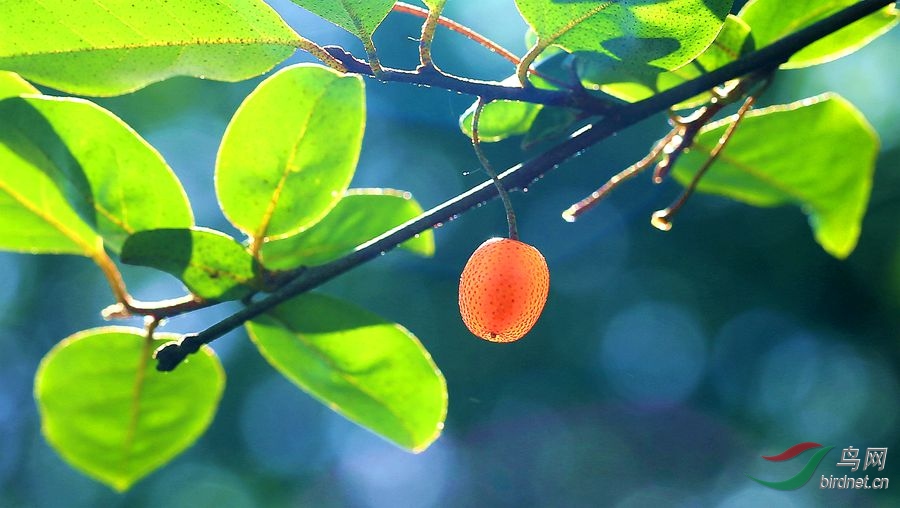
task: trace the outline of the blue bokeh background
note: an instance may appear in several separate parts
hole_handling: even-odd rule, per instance
[[[551,268],[551,293],[544,315],[529,337],[509,346],[475,340],[461,324],[456,306],[458,275],[470,252],[486,238],[506,231],[500,202],[481,207],[436,229],[437,253],[432,260],[394,251],[324,286],[322,291],[349,299],[409,328],[423,340],[448,379],[451,405],[444,435],[422,455],[411,455],[348,422],[296,389],[267,365],[241,331],[232,333],[214,344],[229,374],[226,394],[212,427],[192,448],[121,496],[70,469],[43,440],[30,386],[39,360],[57,341],[78,330],[104,324],[97,312],[112,301],[100,272],[86,258],[0,255],[0,507],[164,506],[168,507],[341,506],[377,507],[498,506],[899,506],[900,486],[884,491],[820,490],[817,475],[848,474],[836,465],[841,447],[889,447],[886,469],[878,474],[900,482],[898,419],[900,383],[900,104],[898,100],[900,32],[896,30],[853,55],[824,66],[781,73],[764,103],[788,102],[831,90],[849,98],[871,120],[882,140],[871,204],[857,251],[845,262],[832,259],[815,243],[804,216],[797,208],[756,209],[717,197],[695,196],[667,234],[649,227],[650,213],[667,205],[680,191],[674,183],[654,186],[645,178],[632,181],[575,224],[561,221],[560,212],[639,157],[666,128],[664,117],[655,117],[613,137],[513,196],[523,238],[543,251]],[[364,149],[354,185],[408,189],[428,208],[482,181],[476,159],[455,122],[473,98],[437,90],[366,81],[369,113]],[[232,85],[177,77],[131,95],[97,101],[120,116],[160,150],[182,180],[193,203],[198,224],[235,233],[217,209],[212,184],[216,146],[232,113],[259,79]],[[510,0],[486,0],[476,3],[450,1],[446,13],[522,55],[525,26]],[[455,34],[440,30],[433,53],[442,69],[466,76],[500,80],[512,72],[510,64]],[[806,457],[778,464],[761,460],[803,440],[835,446],[807,487],[783,493],[756,485],[744,475],[783,480],[798,471]],[[375,36],[385,65],[414,68],[419,20],[394,13]],[[358,40],[283,0],[269,2],[305,37],[362,54]],[[184,291],[175,280],[144,269],[123,268],[133,294],[142,299],[173,297]],[[225,305],[170,320],[167,331],[197,331],[237,309]],[[504,168],[525,158],[516,140],[487,147],[496,166]],[[300,53],[287,64],[311,59]]]

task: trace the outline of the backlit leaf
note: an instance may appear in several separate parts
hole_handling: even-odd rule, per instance
[[[331,261],[351,252],[357,247],[371,239],[421,214],[423,209],[410,194],[389,189],[351,189],[325,218],[309,229],[297,235],[265,243],[262,248],[262,263],[269,269],[286,270],[304,265],[309,266]],[[435,249],[433,232],[428,230],[400,244],[400,248],[424,256],[432,256]]]
[[[738,17],[729,15],[723,28],[714,41],[698,58],[677,69],[670,71],[640,62],[630,61],[622,61],[600,53],[577,53],[576,67],[583,84],[587,88],[598,89],[615,97],[631,102],[639,101],[684,83],[725,65],[754,49],[749,26]],[[710,94],[706,93],[696,98],[675,106],[675,110],[694,106],[709,99]]]
[[[840,259],[848,256],[856,246],[870,194],[878,144],[877,135],[859,111],[840,96],[828,94],[787,105],[752,111],[737,129],[730,143],[700,182],[697,190],[722,195],[756,206],[775,206],[789,204],[800,206],[808,218],[817,240],[827,252]],[[674,170],[674,175],[680,183],[687,183],[709,155],[731,119],[727,119],[704,128],[689,152],[680,158]]]
[[[541,111],[551,109],[561,110],[563,108],[512,100],[495,100],[485,104],[480,116],[479,127],[479,139],[483,142],[496,142],[507,138],[526,134]],[[462,132],[472,138],[472,124],[477,103],[477,100],[459,117],[459,125]],[[553,90],[559,88],[555,84],[538,75],[532,75],[531,84],[541,88]],[[518,81],[516,76],[510,76],[500,83],[509,86],[516,86]],[[538,67],[549,64],[550,58],[546,58]]]
[[[36,374],[34,391],[41,417],[43,434],[52,447],[73,467],[119,491],[124,491],[137,481],[169,461],[196,441],[213,420],[224,386],[224,372],[212,350],[205,346],[172,372],[162,373],[153,368],[152,354],[155,347],[180,337],[169,334],[158,334],[155,340],[147,340],[140,328],[106,327],[83,331],[63,340],[43,358]]]
[[[487,142],[495,142],[511,137],[527,133],[538,114],[544,107],[543,105],[517,101],[505,100],[498,100],[485,104],[481,114],[478,128],[480,141]],[[459,123],[461,129],[467,136],[472,137],[472,123],[476,105],[474,104],[460,116]]]
[[[102,235],[111,249],[118,250],[122,241],[130,232],[169,224],[189,226],[192,221],[190,209],[179,183],[159,155],[122,122],[96,105],[76,99],[55,99],[44,96],[0,100],[0,210],[0,248],[22,252],[79,254],[94,257],[102,255],[103,247]],[[153,178],[149,183],[142,179]]]
[[[519,11],[537,35],[536,49],[541,50],[555,44],[570,52],[591,51],[603,53],[619,60],[639,62],[668,70],[684,65],[704,51],[716,37],[732,5],[732,0],[674,0],[652,2],[644,0],[597,1],[593,0],[516,0]]]
[[[4,162],[0,167],[0,177],[8,197],[35,215],[65,214],[56,194],[60,194],[87,225],[102,237],[109,248],[118,252],[125,237],[137,231],[167,227],[190,227],[193,221],[189,204],[179,181],[157,151],[118,118],[93,103],[78,99],[31,96],[0,100],[0,145]],[[77,229],[70,217],[60,222]],[[57,190],[40,190],[48,187],[48,178]]]
[[[370,40],[373,33],[391,10],[395,2],[394,0],[291,0],[295,3],[321,17],[343,28],[352,34],[363,40]]]
[[[530,128],[522,142],[523,148],[527,148],[537,143],[559,137],[566,132],[578,121],[579,117],[578,111],[573,109],[549,106],[541,108],[532,123]]]
[[[447,408],[446,382],[428,353],[417,339],[407,330],[346,302],[317,294],[304,294],[293,299],[247,324],[248,332],[265,358],[288,379],[341,414],[400,446],[415,452],[422,451],[440,435]],[[299,428],[304,422],[295,422]]]
[[[208,300],[233,300],[240,299],[261,288],[263,284],[259,279],[259,271],[256,262],[243,245],[221,232],[203,228],[186,229],[161,229],[138,232],[127,238],[122,248],[121,259],[123,263],[156,268],[177,277],[195,295]]]
[[[184,75],[226,81],[239,81],[264,73],[295,52],[299,38],[269,6],[259,0],[204,0],[153,2],[125,0],[82,1],[60,0],[4,0],[0,20],[0,69],[14,71],[35,82],[74,94],[104,96],[126,93],[172,76]]]
[[[859,0],[794,0],[787,2],[780,0],[750,0],[742,9],[739,16],[751,26],[757,47],[761,48],[827,17],[857,2]],[[840,30],[811,44],[793,55],[789,61],[782,65],[782,68],[800,68],[828,62],[849,54],[861,48],[896,25],[900,19],[900,10],[892,4]]]
[[[216,192],[223,211],[232,223],[253,238],[276,238],[298,233],[321,220],[338,201],[350,183],[360,152],[365,120],[363,83],[359,77],[343,75],[319,65],[299,64],[281,70],[265,80],[246,98],[233,117],[222,140],[216,164]]]
[[[23,94],[36,94],[40,92],[26,81],[16,74],[11,72],[0,71],[0,99],[17,96]]]

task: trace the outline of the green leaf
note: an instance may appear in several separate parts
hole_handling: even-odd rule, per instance
[[[757,47],[761,48],[829,16],[857,2],[859,0],[796,0],[788,2],[780,0],[750,0],[742,9],[739,16],[747,22],[751,28]],[[888,5],[882,9],[806,47],[793,55],[781,68],[801,68],[828,62],[854,52],[894,27],[900,18],[900,12],[895,5]]]
[[[0,99],[4,99],[10,97],[15,97],[24,94],[37,94],[40,92],[26,81],[16,74],[11,72],[0,71]]]
[[[849,102],[837,95],[827,94],[786,105],[767,108],[749,113],[715,163],[699,183],[698,190],[726,196],[756,206],[798,205],[807,214],[816,239],[826,251],[838,258],[846,258],[856,246],[870,194],[878,145],[877,135],[861,113]],[[673,175],[683,184],[688,182],[707,158],[732,119],[726,119],[704,128],[692,148],[679,159]]]
[[[55,195],[60,193],[87,225],[103,238],[109,248],[118,252],[125,238],[136,231],[169,227],[191,227],[193,220],[189,204],[179,181],[157,151],[118,118],[95,104],[80,99],[41,97],[19,97],[0,101],[0,178],[8,197],[1,198],[9,207],[13,201],[19,209],[24,208],[44,222],[53,222],[50,214],[70,229],[82,231],[74,236],[87,240],[83,226],[76,226]],[[36,185],[46,190],[48,177],[58,189],[45,196],[28,187]],[[33,236],[44,237],[48,228],[42,227]],[[37,250],[46,247],[38,240]]]
[[[528,132],[535,119],[544,106],[525,102],[506,100],[498,100],[485,104],[481,114],[479,124],[479,139],[483,142],[496,142],[514,136],[522,135]],[[476,104],[472,104],[460,117],[459,124],[461,129],[467,136],[472,137],[472,125]]]
[[[733,0],[670,0],[662,2],[649,2],[645,0],[596,1],[590,0],[571,0],[563,2],[555,0],[516,0],[519,11],[538,36],[534,51],[540,51],[552,45],[557,45],[569,51],[596,51],[623,61],[638,61],[668,70],[676,68],[695,58],[711,44],[720,30]]]
[[[357,76],[345,76],[325,67],[309,64],[300,64],[281,70],[265,80],[245,99],[228,126],[219,150],[216,166],[216,191],[223,212],[234,225],[255,239],[283,237],[298,233],[321,220],[338,201],[350,183],[360,153],[365,121],[363,81]]]
[[[528,145],[558,135],[577,120],[577,113],[572,109],[508,100],[497,100],[486,104],[481,114],[479,125],[479,139],[483,142],[495,142],[516,136],[527,135],[522,145]],[[476,104],[474,103],[459,117],[459,125],[462,132],[472,138],[472,124]]]
[[[496,142],[510,137],[522,135],[527,133],[540,112],[547,109],[559,109],[551,106],[508,100],[497,100],[486,103],[480,116],[479,129],[479,139],[483,142]],[[477,100],[459,117],[459,125],[462,132],[472,138],[472,123],[477,103]],[[554,90],[559,88],[552,82],[548,81],[540,76],[534,75],[531,79],[531,84],[537,87]],[[501,84],[512,86],[518,86],[518,78],[514,75],[503,80]],[[538,68],[543,70],[542,65],[546,67],[549,63],[550,57],[544,59]]]
[[[636,102],[689,81],[729,63],[754,49],[749,26],[738,17],[729,15],[721,31],[713,43],[696,59],[686,65],[671,71],[640,62],[630,61],[621,61],[600,53],[577,53],[575,62],[577,71],[585,87],[600,90],[615,97],[631,102]],[[712,94],[708,92],[675,106],[675,109],[684,109],[696,106],[710,98]]]
[[[571,128],[573,124],[579,120],[579,114],[577,110],[566,108],[548,106],[541,109],[533,121],[530,128],[522,142],[522,146],[526,149],[540,142],[556,138],[565,133]]]
[[[224,0],[145,2],[129,0],[108,0],[92,2],[9,0],[4,3],[3,15],[0,19],[0,69],[15,71],[32,81],[74,94],[104,96],[126,93],[170,77],[182,75],[229,81],[239,81],[264,73],[291,55],[297,46],[299,38],[269,6],[259,0]]]
[[[262,288],[257,263],[241,244],[229,236],[218,231],[202,228],[186,229],[161,229],[138,232],[128,238],[122,247],[121,257],[122,263],[155,268],[177,277],[195,295],[207,300],[223,301],[240,299]]]
[[[212,350],[205,346],[172,372],[162,373],[153,369],[151,356],[155,347],[180,337],[169,334],[157,334],[157,339],[148,341],[141,329],[121,327],[103,327],[84,331],[71,336],[56,345],[42,360],[36,374],[34,391],[41,417],[43,434],[52,447],[73,467],[119,491],[124,491],[134,483],[170,460],[195,442],[213,420],[224,386],[224,372]]]
[[[284,239],[267,242],[262,247],[263,264],[270,269],[286,270],[304,265],[308,266],[320,264],[336,259],[351,252],[364,243],[397,226],[421,214],[423,210],[409,193],[387,189],[353,189],[348,191],[331,212],[317,224],[304,232]],[[433,232],[429,230],[405,242],[401,243],[399,247],[423,256],[432,256],[435,249]]]
[[[342,28],[364,41],[370,41],[373,33],[390,12],[395,2],[394,0],[291,0],[296,4]]]
[[[406,329],[343,301],[317,294],[304,294],[289,301],[247,324],[249,334],[267,360],[280,372],[297,385],[336,411],[398,445],[416,452],[422,451],[439,436],[446,415],[447,397],[445,380],[420,342]]]
[[[28,253],[76,254],[92,257],[100,255],[103,251],[102,239],[79,217],[66,200],[53,180],[40,166],[30,162],[43,158],[29,140],[28,134],[7,128],[8,115],[0,116],[0,249]],[[0,102],[0,112],[5,111],[8,100]]]
[[[447,0],[422,0],[422,4],[423,3],[431,10],[435,10],[443,8],[443,7]]]

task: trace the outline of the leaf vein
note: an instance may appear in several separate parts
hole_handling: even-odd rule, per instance
[[[124,43],[119,45],[107,46],[94,45],[89,47],[66,48],[49,50],[42,50],[38,52],[29,52],[9,53],[0,55],[0,61],[7,59],[41,56],[47,56],[68,55],[76,53],[88,53],[106,51],[141,50],[167,48],[179,48],[195,46],[224,46],[233,45],[237,46],[260,45],[266,46],[270,45],[294,47],[298,47],[297,41],[290,39],[268,38],[251,39],[230,38],[180,40],[174,41],[159,41],[152,43]]]
[[[0,181],[0,190],[2,190],[29,211],[50,225],[83,249],[86,255],[92,256],[96,254],[100,249],[98,245],[91,245],[83,241],[83,239],[72,230],[46,213],[37,205],[29,201],[9,187],[5,182]]]
[[[347,384],[356,389],[361,393],[386,409],[389,414],[396,419],[396,420],[410,438],[415,438],[415,433],[397,411],[385,402],[365,388],[355,377],[347,373],[342,369],[327,355],[323,353],[305,338],[303,334],[295,331],[286,322],[270,313],[266,315],[284,329],[290,331],[292,336],[296,337],[305,347],[307,347],[320,362],[338,374]]]
[[[259,226],[254,234],[253,243],[258,245],[266,235],[277,205],[288,177],[293,170],[294,172],[295,159],[298,148],[305,137],[311,121],[320,103],[327,94],[330,88],[336,81],[336,79],[327,84],[322,91],[313,101],[300,127],[300,131],[297,136],[290,151],[278,183],[273,192],[266,209],[263,215]]]
[[[743,162],[729,156],[726,148],[719,156],[720,160],[727,163],[737,169],[765,183],[778,190],[799,203],[804,203],[808,201],[800,194],[768,176],[763,172]],[[701,149],[707,154],[711,153],[711,149],[707,146],[699,142],[695,142],[694,147]]]

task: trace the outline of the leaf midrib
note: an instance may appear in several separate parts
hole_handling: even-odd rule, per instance
[[[736,169],[766,184],[783,193],[800,204],[807,204],[817,209],[813,201],[799,194],[794,190],[786,187],[777,181],[765,175],[765,173],[743,162],[733,158],[728,154],[726,149],[720,153],[718,159],[730,165]],[[703,150],[707,155],[711,153],[711,149],[702,143],[695,142],[693,147]]]
[[[4,181],[0,180],[0,189],[12,198],[30,212],[38,217],[58,231],[75,244],[83,249],[85,255],[90,257],[95,255],[102,250],[99,246],[93,246],[84,242],[79,235],[51,216],[47,214],[39,207],[35,205],[10,188]]]
[[[315,97],[304,119],[299,132],[292,145],[279,180],[270,198],[266,209],[262,217],[253,239],[254,243],[261,242],[266,237],[272,218],[274,215],[284,187],[290,174],[293,172],[299,173],[303,169],[294,170],[296,156],[298,148],[306,136],[311,121],[324,97],[328,94],[332,86],[340,82],[340,78],[335,78],[323,87],[322,92]]]
[[[368,38],[370,34],[367,33],[365,29],[362,25],[362,21],[355,12],[355,11],[347,6],[346,0],[339,0],[340,5],[347,14],[353,23],[353,24],[357,31],[356,35],[360,37],[364,36]]]
[[[302,343],[307,350],[327,368],[336,373],[341,379],[367,397],[375,402],[386,410],[391,415],[404,431],[410,439],[414,443],[416,434],[401,416],[392,406],[373,394],[357,381],[355,377],[338,367],[330,357],[322,352],[317,348],[300,332],[293,330],[288,323],[271,313],[267,313],[268,317]],[[342,414],[346,414],[343,408],[335,404],[334,409]]]
[[[146,374],[151,354],[152,338],[146,336],[143,340],[141,350],[141,356],[138,363],[134,381],[130,403],[129,423],[127,428],[122,451],[122,474],[130,477],[129,471],[129,464],[132,458],[133,448],[134,442],[136,437],[141,415],[141,401],[146,378]]]
[[[807,15],[799,18],[796,18],[785,26],[783,31],[778,33],[776,37],[772,39],[769,43],[776,41],[794,32],[803,26],[811,24],[817,19],[826,15],[830,11],[835,11],[840,10],[839,8],[835,9],[832,5],[820,5],[818,9],[811,10],[806,12]]]
[[[139,50],[174,48],[213,46],[226,46],[230,45],[245,46],[251,45],[270,46],[274,45],[294,48],[298,47],[298,42],[294,39],[265,38],[253,39],[231,38],[219,38],[217,39],[202,39],[171,41],[152,43],[133,43],[114,45],[77,47],[38,51],[0,54],[0,60],[27,57],[65,55],[108,51]]]
[[[69,173],[60,169],[57,164],[53,163],[48,155],[40,145],[31,142],[26,133],[23,136],[34,150],[42,156],[44,161],[50,166],[54,168],[56,173],[69,184],[69,188],[74,189],[75,193],[92,209],[121,230],[130,235],[135,231],[125,222],[112,212],[108,210],[94,199],[93,194],[93,188],[90,189],[91,194],[85,193],[73,180]],[[94,228],[91,224],[87,224],[94,232],[102,237],[99,232],[100,226],[98,223]],[[74,212],[75,207],[72,203],[68,203]],[[54,179],[51,175],[46,175],[52,180]],[[64,201],[69,202],[67,198],[63,196]],[[116,151],[116,157],[120,156]],[[118,183],[118,178],[116,175],[116,180]],[[64,189],[60,189],[61,194]],[[122,208],[123,213],[126,208]]]

